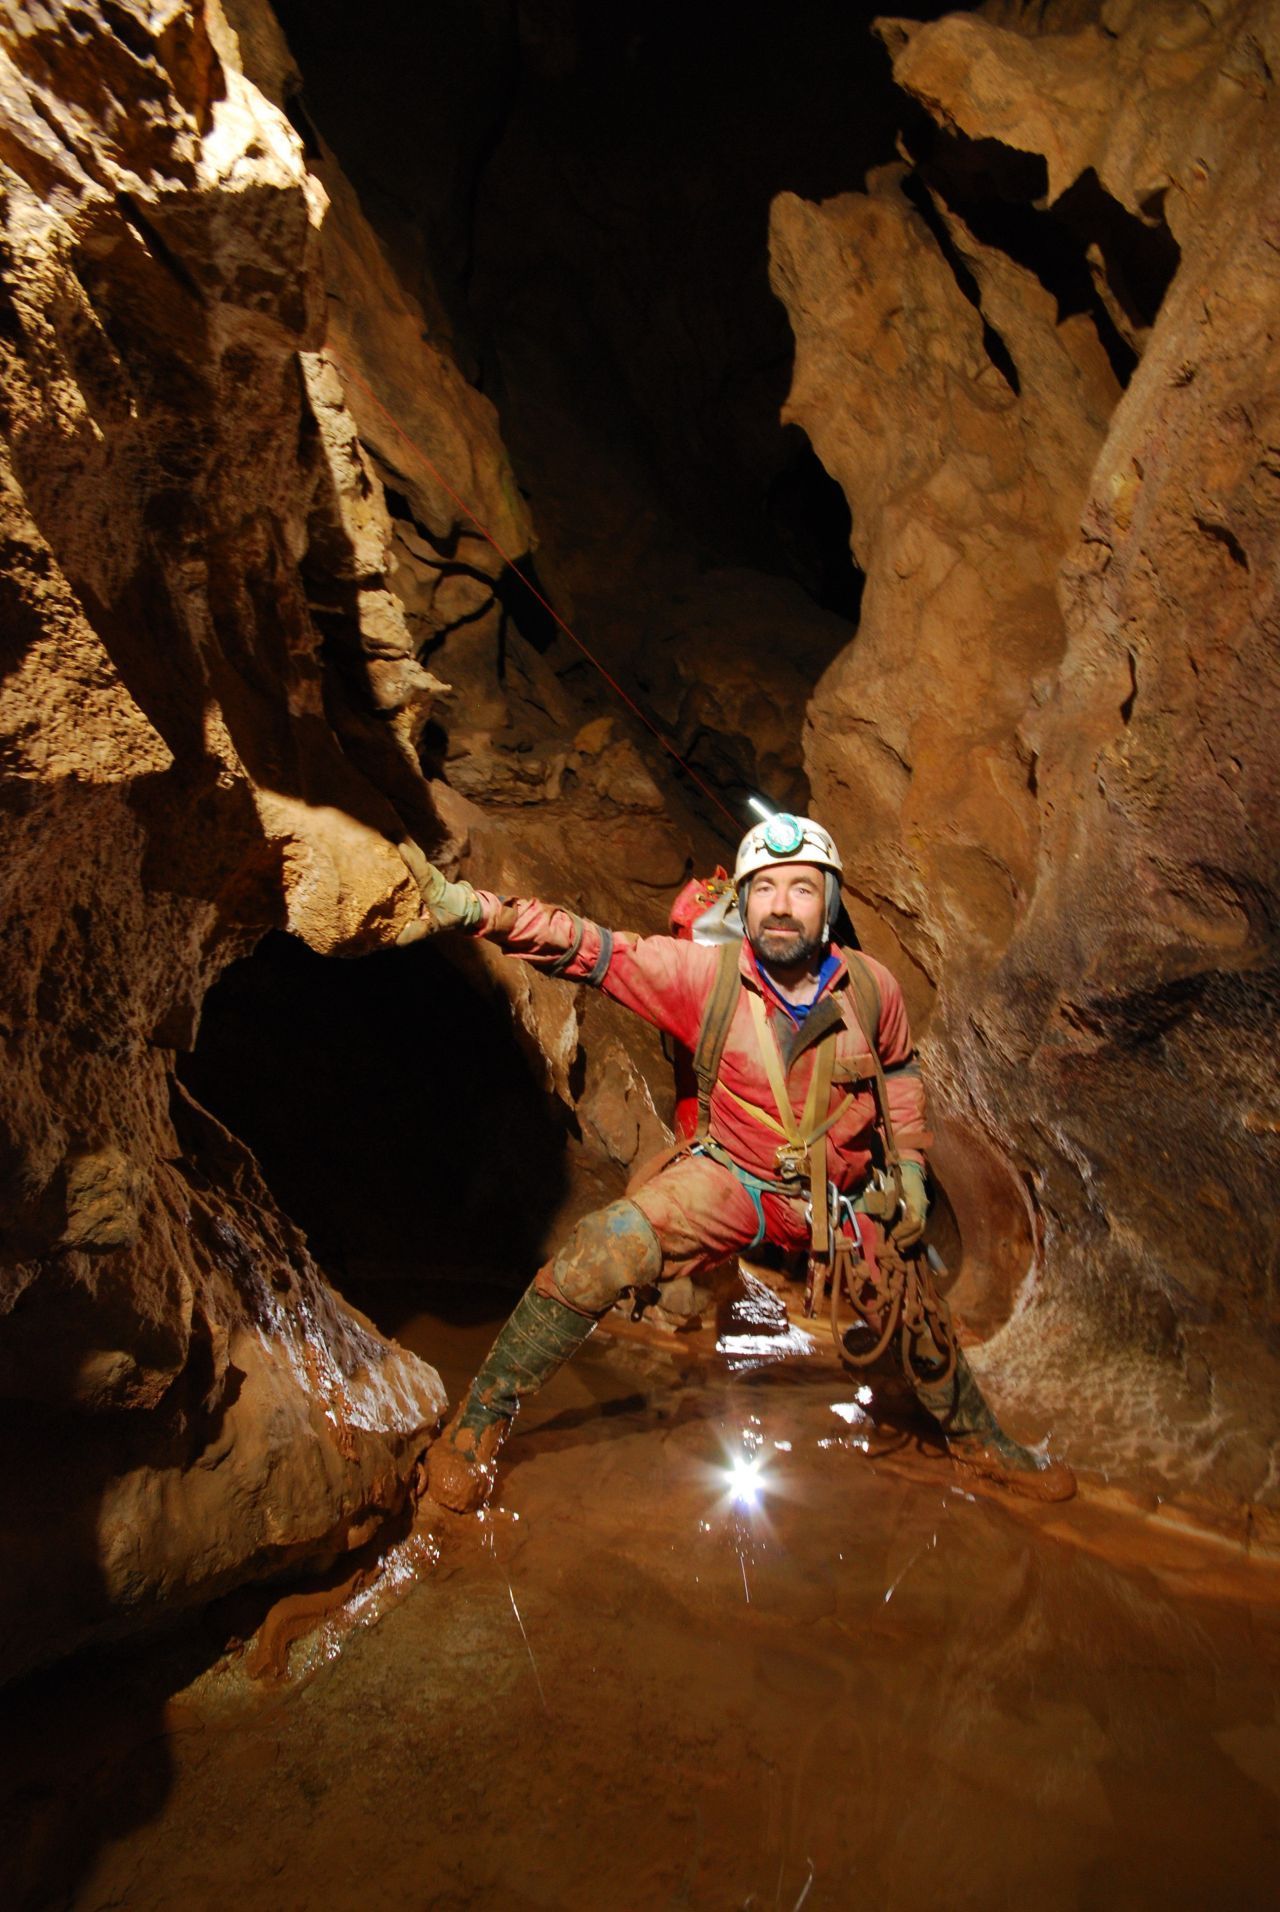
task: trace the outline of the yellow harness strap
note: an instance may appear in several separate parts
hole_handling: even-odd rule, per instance
[[[843,1101],[825,1119],[819,1119],[831,1096],[837,1031],[833,1030],[816,1047],[813,1068],[802,1117],[798,1123],[787,1091],[780,1053],[761,996],[748,990],[748,1001],[760,1053],[778,1112],[778,1119],[736,1094],[723,1083],[719,1085],[732,1100],[785,1138],[797,1154],[807,1156],[812,1214],[812,1240],[814,1253],[826,1255],[829,1245],[826,1134],[841,1112]]]

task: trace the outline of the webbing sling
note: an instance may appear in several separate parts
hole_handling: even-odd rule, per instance
[[[698,1117],[694,1142],[705,1142],[709,1131],[711,1097],[741,984],[739,971],[740,947],[736,942],[720,946],[716,975],[701,1022],[693,1063],[698,1095]],[[863,1033],[869,1044],[882,1122],[886,1125],[886,1152],[893,1161],[899,1159],[888,1115],[888,1099],[878,1049],[881,1002],[877,979],[858,951],[843,949],[844,957]]]
[[[702,1019],[693,1058],[698,1100],[698,1118],[693,1142],[699,1145],[707,1140],[710,1123],[710,1103],[730,1025],[736,1008],[740,985],[739,966],[740,946],[734,941],[720,946],[715,978]]]
[[[819,1120],[830,1099],[836,1037],[834,1030],[820,1042],[816,1051],[802,1119],[797,1122],[786,1086],[781,1059],[762,998],[754,992],[749,992],[748,1001],[759,1049],[780,1119],[775,1122],[765,1110],[752,1108],[752,1112],[782,1135],[808,1167],[811,1199],[811,1228],[814,1253],[826,1255],[829,1245],[829,1221],[826,1134],[847,1100],[843,1097],[836,1111]]]
[[[886,1164],[897,1195],[901,1199],[901,1162],[890,1112],[887,1085],[879,1051],[879,1027],[882,1004],[878,982],[866,961],[857,951],[845,950],[844,955],[861,1027],[869,1042],[873,1084],[886,1156]]]
[[[840,952],[844,958],[862,1029],[869,1043],[873,1058],[878,1062],[879,1032],[882,1005],[878,982],[874,974],[860,953],[851,949],[845,949]]]
[[[811,1127],[811,1115],[807,1096],[805,1115],[799,1127],[794,1130],[788,1128],[765,1109],[739,1095],[723,1081],[720,1085],[721,1092],[758,1121],[763,1123],[798,1148],[803,1148],[805,1133],[811,1141],[825,1134],[843,1111],[843,1102],[816,1128]],[[830,1061],[831,1065],[826,1086],[828,1096],[834,1071],[834,1043],[824,1038],[823,1048],[818,1053],[820,1066],[824,1061]],[[811,1094],[816,1084],[819,1103],[823,1095],[823,1085],[816,1072],[810,1083]]]

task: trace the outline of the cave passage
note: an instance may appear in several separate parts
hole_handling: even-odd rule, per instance
[[[802,4],[782,29],[767,13],[738,15],[730,31],[710,13],[664,2],[644,10],[533,6],[514,13],[378,0],[356,20],[335,0],[278,9],[303,77],[293,112],[322,133],[357,186],[382,238],[461,354],[465,369],[497,403],[543,535],[574,541],[565,502],[591,518],[599,466],[574,473],[556,461],[556,427],[578,449],[589,439],[624,496],[643,488],[705,562],[739,562],[797,577],[815,600],[853,616],[857,594],[845,500],[799,431],[777,421],[790,370],[791,340],[784,313],[767,286],[768,201],[784,187],[817,198],[849,188],[870,164],[892,157],[896,109],[884,51],[868,30],[873,8]]]
[[[404,1283],[521,1286],[533,1271],[551,1218],[566,1194],[568,1116],[516,1040],[509,1001],[490,985],[465,945],[418,945],[344,962],[316,956],[294,937],[272,932],[252,955],[229,967],[206,998],[198,1041],[178,1072],[195,1097],[252,1148],[281,1207],[302,1227],[318,1260],[343,1291],[358,1294],[383,1325],[392,1326],[397,1309],[421,1304],[390,1292]]]
[[[22,1687],[0,1725],[0,1901],[27,1909],[664,1908],[1161,1907],[1271,1904],[1280,1831],[1280,1567],[1276,1566],[1275,1263],[1255,1252],[1275,1135],[1254,970],[1275,899],[1256,862],[1210,841],[1258,815],[1259,650],[1275,462],[1243,366],[1270,322],[1244,240],[1280,227],[1239,193],[1215,282],[1156,380],[1144,358],[1224,201],[1229,142],[1179,186],[1120,199],[1204,81],[1244,117],[1275,85],[1260,39],[1195,50],[1242,10],[1178,7],[1148,45],[1146,8],[1081,0],[988,0],[959,23],[1014,43],[977,73],[988,119],[1088,96],[1102,129],[1052,205],[1050,158],[966,133],[899,91],[868,0],[800,0],[788,10],[553,0],[275,0],[212,7],[81,5],[21,10],[20,111],[4,120],[0,348],[14,373],[0,652],[29,699],[1,739],[18,905],[0,1031],[19,1057],[12,1151],[24,1258],[0,1311],[58,1354],[56,1381],[10,1355],[0,1421],[13,1444],[0,1530],[26,1549],[5,1618]],[[517,1418],[491,1505],[464,1521],[422,1493],[430,1445],[528,1278],[580,1213],[619,1196],[670,1108],[656,1036],[594,992],[504,976],[461,936],[340,960],[412,921],[404,839],[471,879],[655,932],[683,878],[733,854],[723,828],[614,698],[607,671],[735,814],[753,792],[824,816],[841,840],[868,950],[891,957],[938,1092],[935,1230],[980,1379],[1013,1439],[1083,1461],[1077,1502],[1016,1502],[961,1469],[898,1376],[848,1374],[777,1266],[758,1322],[608,1317]],[[464,489],[515,530],[528,579],[599,655],[598,674],[449,501],[396,461],[342,373],[339,337]],[[170,1073],[255,1156],[310,1265],[234,1150],[215,1176],[170,1150]],[[208,990],[188,1054],[195,978],[282,921]],[[1092,80],[1036,93],[1068,42]],[[1122,122],[1138,44],[1154,78],[1142,113]],[[14,299],[9,247],[46,220]]]

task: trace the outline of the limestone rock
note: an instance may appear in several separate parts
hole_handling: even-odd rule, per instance
[[[889,902],[912,921],[911,950],[932,978],[959,934],[974,953],[1001,949],[1035,876],[1035,808],[1017,728],[1035,679],[1055,664],[1065,640],[1054,589],[1057,555],[1077,514],[1114,391],[1100,366],[1086,367],[1053,325],[1052,300],[1028,273],[962,234],[969,258],[994,289],[1016,362],[1028,365],[1028,379],[1017,394],[986,354],[980,314],[962,293],[928,226],[903,192],[897,167],[872,178],[869,192],[813,207],[783,195],[773,214],[774,285],[788,302],[797,336],[797,366],[787,414],[804,425],[851,500],[855,550],[868,573],[857,640],[825,674],[811,708],[810,758],[856,795],[851,887],[879,909]]]
[[[245,1579],[342,1548],[346,1532],[399,1504],[444,1398],[433,1370],[383,1339],[335,1297],[262,1186],[250,1157],[174,1088],[171,1047],[193,1041],[205,990],[269,926],[287,924],[321,951],[347,954],[392,941],[419,907],[393,802],[341,746],[331,710],[409,708],[436,687],[413,675],[413,645],[396,698],[331,683],[310,601],[376,580],[387,515],[358,527],[334,473],[338,396],[302,376],[323,338],[320,232],[326,202],[287,120],[238,68],[235,41],[215,5],[115,8],[86,2],[69,9],[5,8],[0,66],[4,231],[3,438],[0,444],[0,697],[3,1100],[0,1104],[0,1382],[10,1429],[0,1509],[6,1540],[0,1675]],[[396,620],[386,599],[350,624],[385,653]],[[352,562],[327,569],[348,527]]]
[[[1245,0],[1212,9],[1171,0],[1104,0],[1098,19],[1072,31],[1016,32],[974,14],[954,14],[929,25],[897,20],[881,22],[881,33],[895,53],[895,78],[941,121],[976,139],[993,139],[1014,150],[1043,157],[1050,202],[1092,170],[1106,191],[1136,216],[1162,211],[1180,240],[1201,225],[1238,138],[1237,115],[1271,93],[1276,24],[1270,7]]]
[[[1046,209],[1094,177],[1126,218],[1171,227],[1181,260],[1122,393],[1087,311],[1065,317],[993,213],[980,240],[938,169],[874,175],[865,192],[815,206],[784,195],[773,210],[773,275],[797,335],[790,409],[848,495],[867,583],[858,638],[827,674],[812,705],[807,759],[821,813],[851,847],[879,933],[910,953],[936,990],[924,1053],[939,1107],[943,1180],[984,1190],[983,1277],[1010,1319],[985,1358],[1050,1412],[1086,1463],[1240,1498],[1275,1499],[1278,1389],[1274,1357],[1277,1163],[1267,1115],[1276,1012],[1275,564],[1274,389],[1280,274],[1276,253],[1277,13],[1268,4],[1192,7],[1103,5],[1100,21],[1043,33],[976,15],[885,27],[898,78],[965,147],[967,208],[999,203],[1007,148],[1042,158]]]
[[[592,1128],[610,1159],[619,1167],[629,1171],[670,1144],[670,1133],[657,1115],[649,1088],[625,1045],[615,1039],[591,1048],[585,1087],[577,1105],[580,1118]]]

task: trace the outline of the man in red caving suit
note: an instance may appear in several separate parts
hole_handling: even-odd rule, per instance
[[[745,935],[734,960],[699,942],[616,933],[535,899],[504,899],[430,871],[425,904],[430,929],[463,929],[553,975],[599,988],[692,1051],[696,1048],[723,963],[737,971],[717,995],[725,1025],[703,1132],[633,1194],[583,1218],[522,1297],[449,1424],[430,1451],[429,1490],[439,1503],[460,1512],[480,1507],[493,1486],[495,1457],[523,1398],[538,1388],[573,1354],[624,1292],[660,1286],[672,1299],[712,1268],[766,1240],[786,1250],[810,1250],[815,1201],[852,1216],[873,1179],[886,1128],[896,1144],[899,1199],[885,1226],[898,1253],[919,1243],[927,1216],[925,1096],[900,987],[887,969],[863,956],[848,958],[831,940],[840,900],[840,852],[822,825],[783,813],[749,830],[739,849],[734,880]],[[1040,1499],[1063,1499],[1075,1489],[1070,1469],[1020,1446],[1003,1432],[961,1354],[940,1386],[912,1374],[918,1397],[942,1428],[953,1456],[974,1471]],[[864,1029],[849,969],[851,959],[863,965],[879,998],[878,1027]],[[880,1123],[870,1080],[876,1055],[889,1118]],[[826,1179],[806,1188],[803,1167],[822,1161]]]

